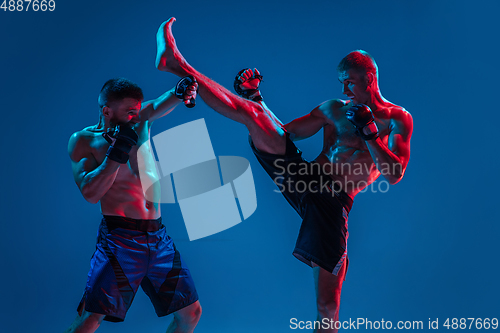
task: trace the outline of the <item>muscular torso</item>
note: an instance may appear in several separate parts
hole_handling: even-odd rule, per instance
[[[346,111],[353,105],[349,104],[337,105],[331,108],[329,113],[324,115],[328,118],[328,123],[324,127],[324,137],[322,153],[314,160],[321,164],[323,170],[327,173],[338,183],[342,185],[342,189],[350,196],[353,197],[367,186],[376,180],[380,173],[377,168],[369,151],[365,141],[355,134],[355,126],[345,117]],[[401,108],[391,104],[385,109],[374,110],[375,119],[382,142],[387,146],[391,123],[391,118],[390,116],[392,109]]]
[[[111,187],[100,200],[101,210],[104,215],[112,215],[121,216],[138,219],[155,219],[160,217],[160,212],[159,199],[160,191],[159,184],[155,182],[160,179],[155,166],[155,161],[150,142],[150,130],[147,122],[142,122],[135,125],[135,129],[139,137],[138,144],[132,148],[129,154],[129,159],[128,163],[120,165],[114,181]],[[102,136],[103,130],[92,127],[83,129],[90,138],[89,143],[89,149],[99,166],[104,161],[109,144]],[[145,193],[149,186],[145,185],[143,190],[143,184],[154,184],[154,190],[150,189]]]

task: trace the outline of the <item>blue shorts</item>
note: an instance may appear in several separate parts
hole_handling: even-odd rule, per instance
[[[190,272],[181,258],[171,238],[166,234],[165,227],[161,222],[161,217],[157,220],[137,220],[116,216],[104,216],[100,225],[97,240],[96,250],[91,260],[91,266],[84,295],[78,307],[79,313],[84,309],[89,312],[106,315],[104,320],[116,322],[123,321],[137,291],[139,284],[149,297],[158,316],[164,316],[183,308],[197,301],[198,297]]]

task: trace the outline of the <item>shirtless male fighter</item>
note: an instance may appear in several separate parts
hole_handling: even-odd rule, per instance
[[[196,96],[197,83],[191,78],[182,78],[176,86],[153,101],[143,102],[142,89],[128,79],[119,78],[106,81],[99,95],[100,119],[97,125],[87,127],[71,136],[68,147],[75,181],[85,199],[93,204],[100,201],[103,218],[99,228],[96,250],[93,256],[84,295],[78,307],[78,316],[66,332],[94,332],[104,320],[115,322],[123,321],[140,284],[150,298],[159,317],[174,313],[174,318],[166,332],[193,332],[201,314],[201,308],[191,275],[170,237],[166,234],[165,227],[161,222],[159,200],[150,201],[146,200],[139,175],[150,177],[151,184],[159,180],[150,144],[150,129],[155,120],[169,113],[183,100],[186,105],[192,105]],[[154,191],[159,196],[159,188]]]
[[[338,316],[341,290],[347,268],[347,218],[354,196],[370,184],[381,174],[393,185],[402,179],[410,156],[410,139],[413,125],[411,115],[405,110],[382,97],[378,84],[378,71],[374,59],[363,51],[355,51],[348,54],[338,65],[338,74],[345,94],[350,100],[330,100],[321,104],[308,114],[285,125],[264,105],[257,91],[260,76],[257,71],[245,70],[236,77],[242,83],[235,85],[242,90],[255,90],[243,96],[256,101],[239,97],[197,71],[188,63],[177,48],[171,28],[175,18],[171,18],[160,26],[157,36],[157,69],[181,76],[192,75],[199,84],[199,94],[208,105],[219,113],[245,125],[249,130],[251,147],[260,163],[276,183],[287,200],[303,219],[293,255],[312,267],[315,284],[319,325],[317,332],[338,332]],[[324,143],[322,153],[312,162],[305,161],[292,141],[309,137],[320,130],[324,129]]]

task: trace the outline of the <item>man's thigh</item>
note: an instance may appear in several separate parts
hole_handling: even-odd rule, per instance
[[[248,125],[247,126],[250,135],[255,146],[259,151],[271,154],[285,155],[286,151],[286,138],[284,130],[272,123],[270,119],[265,119],[265,121],[259,121],[255,120],[255,122]],[[261,117],[269,117],[266,115],[261,115]]]

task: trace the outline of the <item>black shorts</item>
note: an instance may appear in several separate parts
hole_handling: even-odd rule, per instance
[[[353,201],[343,190],[337,189],[331,177],[323,173],[320,164],[303,160],[301,152],[289,138],[289,133],[286,133],[286,155],[278,155],[262,152],[256,149],[251,139],[249,139],[251,147],[259,162],[274,181],[288,202],[297,212],[303,218],[293,255],[300,260],[312,267],[315,264],[336,275],[341,267],[347,259],[348,219],[348,214],[352,206]]]
[[[198,297],[190,272],[181,258],[172,240],[167,234],[160,218],[156,220],[138,220],[116,216],[104,216],[100,225],[97,241],[96,250],[93,256],[84,295],[78,307],[79,313],[84,308],[89,312],[107,315],[104,320],[116,322],[123,321],[127,312],[140,285],[151,300],[158,316],[164,316],[183,308],[197,301]]]

